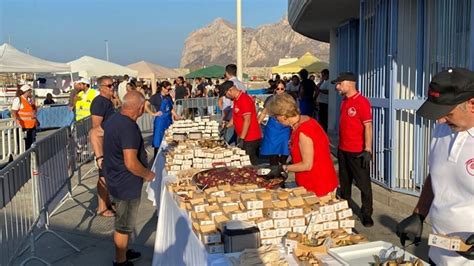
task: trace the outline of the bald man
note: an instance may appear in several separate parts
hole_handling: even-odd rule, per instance
[[[141,93],[137,91],[129,91],[124,97],[121,112],[113,115],[102,125],[104,130],[104,172],[109,192],[115,203],[116,209],[114,240],[116,253],[113,265],[133,265],[131,262],[141,257],[141,253],[128,249],[129,236],[133,231],[137,217],[138,209],[140,202],[141,192],[144,180],[149,181],[153,180],[155,174],[147,168],[147,159],[143,139],[139,128],[135,121],[144,113],[145,99]]]

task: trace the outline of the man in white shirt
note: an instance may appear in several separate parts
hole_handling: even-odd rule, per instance
[[[318,105],[319,105],[318,120],[321,125],[325,131],[326,132],[327,132],[328,124],[328,98],[330,83],[328,79],[329,79],[329,70],[324,68],[321,72],[321,78],[319,84],[317,85],[319,92],[317,99]]]
[[[408,238],[414,237],[416,243],[420,241],[425,217],[429,214],[434,233],[451,236],[458,236],[469,245],[474,244],[474,72],[460,68],[451,69],[435,74],[429,86],[427,101],[419,109],[416,114],[429,119],[434,119],[439,122],[433,133],[429,161],[430,173],[426,179],[417,205],[412,215],[400,222],[397,227],[397,234],[400,238],[403,246]],[[465,252],[459,252],[451,251],[431,246],[429,253],[430,263],[438,265],[474,265],[474,246]]]
[[[119,85],[118,88],[118,95],[121,102],[123,102],[123,99],[125,95],[127,92],[127,84],[129,81],[129,77],[128,75],[124,75],[123,79]]]

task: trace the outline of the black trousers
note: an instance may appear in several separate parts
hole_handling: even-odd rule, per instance
[[[318,117],[320,125],[322,126],[325,132],[327,132],[328,126],[328,104],[324,103],[319,103],[319,110]]]
[[[246,152],[247,155],[249,155],[250,159],[252,165],[257,165],[259,162],[259,153],[260,141],[262,140],[258,139],[260,140],[250,141],[244,141],[243,148]]]
[[[25,150],[28,150],[36,140],[36,128],[32,128],[26,129],[24,127],[23,132],[26,132],[25,143]]]
[[[342,199],[351,200],[351,189],[353,181],[355,181],[355,185],[361,192],[361,198],[362,204],[361,209],[361,213],[363,217],[368,216],[372,216],[373,210],[373,203],[371,183],[370,176],[370,168],[362,168],[362,158],[356,158],[361,153],[345,152],[347,151],[338,150],[339,176],[341,195]]]

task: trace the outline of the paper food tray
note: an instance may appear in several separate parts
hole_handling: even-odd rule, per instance
[[[355,266],[362,265],[366,266],[374,263],[374,259],[373,255],[378,255],[382,249],[388,249],[397,251],[397,256],[401,256],[403,253],[402,249],[390,243],[383,241],[376,241],[372,242],[354,245],[330,249],[328,253],[344,265],[348,265]],[[408,260],[413,257],[417,258],[408,252],[405,252],[405,260]],[[428,266],[429,264],[423,261],[423,264]]]

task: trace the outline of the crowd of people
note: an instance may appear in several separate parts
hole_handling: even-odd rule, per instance
[[[321,71],[319,82],[314,81],[304,69],[288,80],[277,77],[269,83],[271,95],[265,100],[263,109],[259,114],[252,96],[248,94],[245,86],[236,76],[237,68],[233,63],[225,67],[225,81],[221,83],[199,78],[192,84],[179,76],[174,82],[164,81],[159,83],[156,93],[151,95],[147,86],[126,76],[119,81],[109,77],[102,77],[97,80],[98,90],[92,89],[90,80],[82,78],[75,82],[71,105],[75,112],[77,120],[92,116],[91,141],[99,170],[97,215],[115,218],[114,242],[116,249],[115,265],[134,265],[129,262],[141,256],[138,252],[128,249],[129,236],[135,223],[143,181],[151,181],[155,174],[147,169],[147,160],[142,137],[136,121],[145,111],[154,117],[153,146],[156,154],[162,142],[165,131],[176,120],[181,119],[193,111],[197,115],[221,113],[221,135],[227,142],[245,150],[254,166],[268,161],[270,170],[266,178],[281,177],[285,173],[294,172],[296,185],[304,187],[318,196],[337,194],[343,199],[351,200],[352,183],[361,191],[361,205],[360,215],[363,226],[373,227],[373,203],[370,173],[373,133],[371,105],[369,100],[360,93],[357,87],[357,76],[350,72],[339,73],[338,77],[330,83],[328,69]],[[403,243],[410,237],[419,242],[424,220],[430,212],[435,233],[448,234],[455,232],[466,239],[466,244],[474,243],[472,216],[472,198],[474,194],[473,170],[474,133],[474,72],[463,69],[449,69],[434,76],[430,84],[427,102],[419,109],[418,114],[429,119],[436,119],[439,123],[434,132],[430,158],[430,174],[427,178],[418,204],[413,214],[398,225],[397,232]],[[12,104],[13,115],[25,130],[27,137],[27,146],[33,142],[36,127],[35,108],[31,101],[31,88],[23,87]],[[328,95],[331,84],[342,98],[339,119],[339,139],[337,157],[339,168],[336,172],[330,150],[327,126]],[[436,263],[452,261],[461,262],[474,259],[474,250],[455,253],[432,247],[429,257]],[[219,99],[216,106],[184,110],[183,105],[184,98],[215,97]]]

